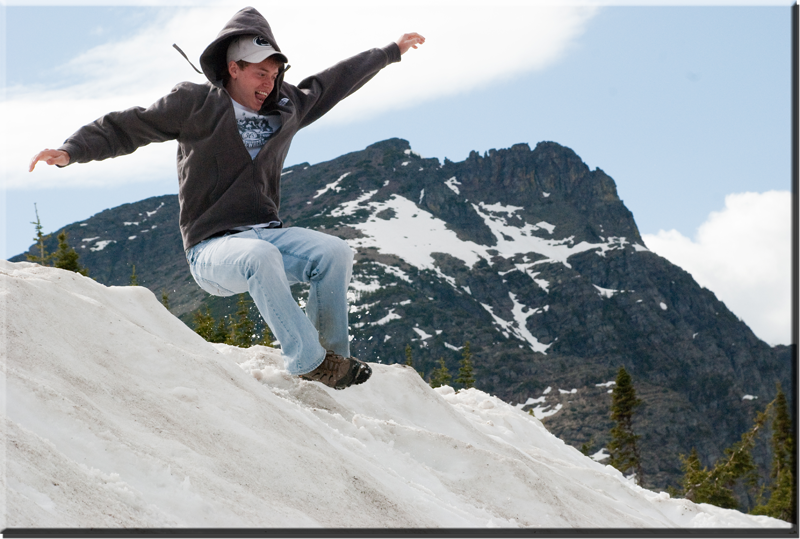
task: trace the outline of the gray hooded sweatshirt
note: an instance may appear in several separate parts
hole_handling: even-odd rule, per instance
[[[263,114],[278,112],[281,118],[281,128],[269,138],[255,159],[251,159],[238,131],[231,99],[222,82],[222,73],[227,70],[226,55],[228,44],[236,35],[261,34],[281,53],[269,25],[262,15],[252,7],[237,12],[201,56],[200,64],[208,82],[201,84],[183,82],[174,87],[171,92],[146,109],[139,107],[108,114],[78,130],[59,148],[70,154],[70,164],[101,160],[128,154],[152,142],[178,140],[177,165],[179,182],[180,224],[184,248],[188,248],[215,234],[237,227],[279,221],[281,171],[292,140],[297,131],[318,119],[340,101],[358,89],[389,63],[400,61],[399,47],[394,43],[358,54],[300,82],[297,86],[284,82],[282,72],[259,112]]]

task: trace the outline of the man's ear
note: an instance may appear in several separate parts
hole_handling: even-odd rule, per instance
[[[230,61],[227,66],[229,74],[230,74],[231,78],[235,78],[239,75],[240,69],[238,65],[235,61]]]

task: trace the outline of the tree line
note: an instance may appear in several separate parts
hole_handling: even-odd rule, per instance
[[[210,342],[227,344],[247,348],[255,345],[272,346],[274,342],[274,337],[265,323],[260,338],[255,330],[256,324],[250,316],[253,309],[253,302],[246,293],[240,295],[237,303],[238,309],[235,315],[218,319],[213,316],[208,306],[199,309],[192,314],[193,319],[194,331]],[[475,387],[475,377],[469,340],[462,348],[459,372],[454,382],[466,389]],[[439,367],[433,370],[426,380],[429,385],[434,388],[450,384],[452,377],[442,356],[439,360]],[[414,368],[413,356],[411,347],[408,343],[405,348],[405,365]],[[425,379],[424,373],[418,371],[421,377]]]
[[[235,346],[246,348],[256,345],[272,346],[275,340],[268,326],[264,324],[260,337],[256,331],[256,322],[249,316],[254,305],[248,294],[244,293],[238,296],[236,313],[231,316],[224,316],[218,320],[214,318],[208,306],[197,310],[193,314],[194,331],[208,341],[215,343],[223,343]]]
[[[49,266],[75,272],[88,277],[88,268],[80,265],[78,261],[80,256],[76,250],[69,245],[67,232],[63,230],[57,235],[58,245],[58,251],[48,252],[45,243],[53,234],[44,234],[36,203],[34,203],[36,220],[31,222],[35,227],[33,254],[29,253],[25,255],[27,260],[45,266]],[[132,273],[130,279],[130,286],[139,286],[138,278],[135,265],[132,265]],[[162,290],[162,302],[169,310],[168,294]]]
[[[683,476],[680,489],[670,488],[670,494],[680,496],[696,503],[705,503],[736,510],[741,506],[734,494],[734,488],[741,483],[754,495],[756,502],[748,513],[756,515],[764,515],[795,523],[797,516],[796,469],[793,427],[786,397],[778,383],[776,397],[761,411],[756,414],[752,427],[742,435],[740,440],[724,451],[724,456],[717,460],[710,468],[702,465],[696,447],[687,455],[680,454]],[[631,472],[639,485],[643,485],[642,459],[637,441],[641,438],[633,429],[634,411],[643,403],[636,395],[631,376],[621,366],[612,393],[611,418],[614,423],[607,448],[610,454],[609,464],[624,473]],[[770,475],[762,479],[753,458],[753,452],[758,436],[767,429],[768,423],[772,427]],[[583,452],[588,455],[588,446],[584,445]]]
[[[58,244],[58,251],[49,253],[45,243],[53,234],[44,234],[36,203],[34,203],[36,220],[31,222],[35,227],[34,254],[26,253],[26,260],[45,266],[50,266],[78,273],[88,277],[88,268],[81,266],[78,262],[80,256],[74,248],[69,245],[67,232],[62,230],[57,236]],[[132,271],[129,282],[130,286],[139,286],[138,278],[135,264],[132,264]],[[162,289],[161,303],[169,310],[169,294]]]
[[[467,389],[475,387],[475,377],[472,359],[472,354],[470,350],[470,342],[466,341],[462,348],[458,377],[455,379],[455,383],[460,385],[463,389]],[[449,385],[452,379],[452,375],[446,365],[443,356],[438,359],[438,367],[431,372],[426,381],[433,388]],[[405,348],[405,364],[410,367],[414,368],[411,344],[407,344]],[[421,377],[425,379],[423,371],[418,371]]]
[[[48,253],[45,245],[45,241],[50,238],[50,234],[46,235],[42,233],[43,228],[38,213],[38,209],[35,203],[35,210],[36,220],[30,223],[35,225],[36,232],[34,239],[35,243],[34,254],[26,254],[26,259],[44,266],[53,266],[57,268],[75,272],[88,277],[88,269],[80,266],[78,262],[79,254],[69,245],[66,230],[59,233],[57,237],[58,243],[58,250],[52,253]]]

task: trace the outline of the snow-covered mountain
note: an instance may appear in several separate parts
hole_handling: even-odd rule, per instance
[[[754,414],[774,397],[777,381],[786,389],[792,386],[792,349],[767,346],[708,290],[700,287],[688,273],[646,249],[633,217],[618,196],[613,179],[599,169],[590,170],[572,150],[551,141],[472,154],[461,163],[422,158],[404,140],[390,139],[324,163],[296,165],[283,170],[281,215],[288,225],[311,227],[346,239],[357,253],[352,286],[350,321],[354,354],[370,362],[405,363],[405,347],[411,345],[415,368],[429,376],[442,357],[452,372],[457,372],[463,344],[469,340],[476,371],[476,387],[539,417],[551,432],[575,447],[591,442],[593,454],[606,444],[610,427],[608,385],[622,365],[632,375],[637,392],[644,402],[633,427],[640,433],[646,486],[661,489],[677,485],[681,474],[679,456],[696,447],[704,465],[710,465],[750,427]],[[236,298],[212,298],[199,289],[190,277],[179,238],[177,196],[162,196],[114,208],[65,228],[93,277],[105,285],[127,285],[134,263],[139,282],[157,294],[168,291],[171,311],[191,326],[193,311],[206,304],[217,317],[234,312]],[[768,466],[766,445],[757,451],[757,462]]]
[[[340,392],[287,375],[278,350],[262,347],[243,349],[207,343],[175,317],[144,287],[108,287],[77,274],[32,264],[1,261],[0,276],[5,334],[3,340],[4,463],[2,528],[149,528],[253,527],[480,528],[788,528],[788,523],[668,497],[666,493],[641,489],[617,471],[594,461],[549,433],[539,420],[494,396],[478,390],[431,389],[414,370],[400,365],[376,365],[371,381]]]

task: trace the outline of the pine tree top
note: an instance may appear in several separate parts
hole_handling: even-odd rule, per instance
[[[440,358],[438,362],[440,366],[432,372],[430,382],[430,386],[434,388],[442,386],[449,384],[452,377],[449,370],[447,368],[445,363],[444,358]]]
[[[48,253],[44,242],[51,236],[43,234],[43,227],[40,220],[36,203],[34,203],[35,208],[36,220],[30,223],[35,225],[36,234],[34,238],[33,238],[36,243],[35,249],[38,251],[39,255],[27,254],[26,255],[27,260],[46,266],[50,265],[50,261],[57,255],[54,253]]]
[[[78,263],[79,254],[68,243],[66,231],[62,231],[57,237],[59,242],[59,250],[54,254],[55,258],[55,262],[54,266],[57,268],[75,272],[85,276],[89,275],[87,268],[82,268]]]
[[[464,345],[462,353],[462,358],[458,377],[455,382],[461,384],[467,389],[474,387],[475,382],[473,365],[471,360],[472,356],[470,349],[470,344],[468,340]]]
[[[631,377],[624,367],[620,367],[612,393],[612,402],[611,419],[615,421],[625,420],[631,417],[635,408],[642,404],[641,399],[637,398]]]

